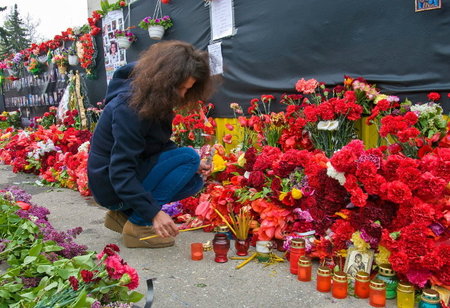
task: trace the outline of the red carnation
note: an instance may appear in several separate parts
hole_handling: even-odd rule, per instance
[[[435,92],[431,92],[427,94],[428,99],[429,99],[433,101],[438,101],[441,97],[439,93]]]
[[[387,200],[400,204],[408,201],[412,198],[412,194],[411,191],[407,185],[400,181],[395,181],[386,183],[381,187],[381,191],[385,194],[382,197]]]
[[[79,282],[74,276],[70,276],[68,280],[69,280],[70,284],[73,289],[73,290],[77,291],[79,287]]]

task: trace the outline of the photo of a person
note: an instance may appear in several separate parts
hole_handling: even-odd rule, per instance
[[[119,17],[118,22],[119,29],[121,29],[123,24],[123,20],[124,19],[120,18]]]
[[[107,32],[111,32],[112,30],[111,31],[111,26],[109,23],[107,26]]]
[[[354,248],[349,248],[348,251],[346,260],[344,268],[344,272],[346,272],[348,276],[355,278],[357,273],[360,271],[365,271],[363,272],[369,273],[372,266],[374,252],[373,250],[369,250],[366,252],[359,251]]]
[[[113,41],[112,40],[110,45],[109,52],[109,58],[111,59],[111,63],[114,63],[119,61],[119,55],[117,42]]]
[[[116,20],[113,20],[111,26],[112,26],[112,30],[116,30],[117,26],[117,24]]]

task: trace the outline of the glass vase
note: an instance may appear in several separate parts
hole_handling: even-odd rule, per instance
[[[250,243],[249,239],[243,240],[236,239],[235,242],[236,255],[241,256],[247,256],[250,244]]]

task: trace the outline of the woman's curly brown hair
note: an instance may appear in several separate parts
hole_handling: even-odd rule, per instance
[[[210,73],[208,54],[204,51],[196,49],[190,44],[182,41],[164,41],[153,45],[141,54],[139,59],[131,75],[132,79],[132,93],[129,105],[133,108],[137,110],[140,116],[145,119],[161,119],[166,117],[172,112],[173,108],[179,107],[183,107],[191,103],[195,103],[199,100],[204,100],[208,98],[212,90],[212,84]],[[180,97],[178,90],[189,77],[196,79],[196,81],[192,88],[187,91],[184,98]]]

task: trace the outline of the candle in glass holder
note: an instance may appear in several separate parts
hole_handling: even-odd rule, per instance
[[[440,300],[440,296],[438,292],[432,289],[424,289],[422,295],[421,294],[421,299],[419,303],[419,308],[441,308]]]
[[[347,297],[348,291],[348,284],[347,275],[346,273],[342,271],[337,271],[339,272],[334,273],[333,277],[332,292],[332,296],[335,298],[339,299],[343,299]]]
[[[374,307],[385,307],[386,303],[386,286],[385,282],[377,278],[370,281],[369,304]]]
[[[358,271],[355,277],[355,284],[354,288],[355,296],[359,298],[368,298],[369,296],[369,289],[370,279],[369,274],[363,271]]]
[[[301,238],[294,238],[291,240],[290,251],[290,272],[293,274],[297,275],[298,273],[298,262],[300,257],[305,255],[306,252],[305,247],[305,240]]]
[[[398,286],[397,287],[397,307],[400,308],[414,308],[415,300],[415,290],[414,286],[410,283],[406,282],[399,282]]]
[[[227,254],[230,247],[230,241],[225,233],[217,233],[214,238],[213,241],[213,249],[215,253],[215,262],[222,263],[226,262],[228,261]]]
[[[306,256],[302,256],[299,258],[298,265],[298,280],[301,281],[306,282],[311,281],[311,277],[312,263],[310,258]]]
[[[317,282],[316,289],[320,292],[329,292],[331,289],[331,271],[328,267],[324,266],[322,266],[318,268],[317,275]]]
[[[196,261],[204,259],[203,258],[203,244],[201,243],[191,243],[191,259]]]
[[[397,287],[398,283],[398,279],[395,272],[390,264],[382,264],[380,265],[379,266],[379,271],[376,277],[376,278],[381,280],[385,282],[386,288],[386,298],[389,299],[394,299],[396,296]]]

